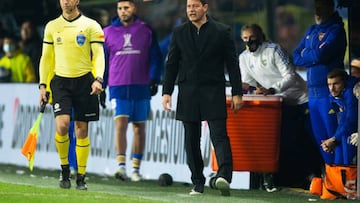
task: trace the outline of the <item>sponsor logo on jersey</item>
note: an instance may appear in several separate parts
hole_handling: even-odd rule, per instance
[[[264,66],[268,65],[267,64],[267,60],[266,59],[262,59],[264,60],[261,60],[261,64]]]
[[[58,112],[61,111],[61,108],[59,103],[55,103],[54,108],[54,112]]]
[[[328,113],[329,114],[335,114],[336,113],[334,109],[330,109]]]
[[[62,40],[61,37],[57,37],[56,40],[57,45],[58,44],[62,44]]]
[[[131,47],[132,46],[131,39],[132,35],[130,34],[126,34],[122,37],[124,37],[124,42],[123,46],[124,48],[127,47]]]
[[[122,50],[117,51],[115,55],[124,55],[137,54],[141,54],[141,50],[133,49],[133,45],[131,41],[132,35],[129,33],[125,34],[123,36],[124,39],[123,46]]]

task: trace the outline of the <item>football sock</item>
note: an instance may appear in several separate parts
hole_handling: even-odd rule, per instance
[[[126,163],[126,154],[117,154],[117,155],[116,159],[117,157],[118,166],[121,167],[125,167]]]
[[[134,152],[132,159],[133,169],[134,171],[138,171],[140,167],[141,161],[143,155],[141,154],[135,154]]]
[[[67,134],[63,136],[59,135],[56,131],[55,136],[55,143],[58,154],[60,159],[61,165],[67,165],[69,164],[68,159],[68,153],[69,147],[70,141],[69,143],[69,138],[68,134]]]
[[[76,152],[78,167],[78,174],[80,174],[84,175],[86,172],[86,166],[90,150],[90,140],[88,136],[86,138],[82,139],[77,138],[76,143]]]

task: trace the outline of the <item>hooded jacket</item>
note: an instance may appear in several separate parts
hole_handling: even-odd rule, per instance
[[[338,127],[335,134],[335,140],[339,141],[343,140],[340,138],[350,136],[352,133],[357,132],[358,116],[358,102],[356,98],[353,93],[353,88],[356,83],[359,82],[359,79],[350,76],[346,83],[346,87],[345,88],[339,97],[333,97],[330,93],[330,102],[333,104],[334,110],[338,115]]]
[[[344,28],[344,24],[341,17],[339,15],[336,11],[328,20],[320,24],[315,24],[309,27],[293,54],[294,65],[299,66],[305,66],[307,71],[307,81],[309,92],[309,97],[327,97],[329,93],[327,85],[327,75],[333,68],[343,68],[344,64],[343,62],[347,44],[346,39],[346,34]]]
[[[277,43],[263,42],[254,53],[248,50],[244,50],[239,57],[239,64],[241,72],[242,81],[249,84],[254,87],[256,87],[258,82],[263,87],[268,88],[274,88],[276,92],[275,93],[280,95],[284,98],[284,102],[290,105],[300,105],[308,101],[307,88],[306,83],[295,70],[294,66],[290,63],[289,58]]]

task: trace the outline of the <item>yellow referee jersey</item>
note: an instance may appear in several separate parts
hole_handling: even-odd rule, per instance
[[[62,15],[46,24],[44,35],[42,56],[40,62],[40,84],[47,84],[48,77],[52,77],[51,71],[52,72],[59,76],[71,78],[79,77],[87,73],[95,70],[96,76],[103,77],[105,65],[104,53],[102,45],[104,41],[104,35],[101,26],[94,20],[80,14],[77,18],[71,21],[67,21]]]

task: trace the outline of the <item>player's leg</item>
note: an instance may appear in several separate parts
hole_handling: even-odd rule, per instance
[[[331,116],[330,115],[330,110],[331,108],[327,98],[317,99],[309,98],[309,106],[310,114],[311,126],[313,130],[313,134],[315,138],[316,143],[320,151],[322,156],[325,163],[326,164],[333,164],[334,162],[334,155],[330,153],[325,152],[320,146],[322,142],[322,140],[326,140],[334,135],[329,136],[328,131],[331,128],[335,128],[335,130],[337,126],[337,122],[332,123],[333,127],[330,126],[330,122],[327,123],[329,124],[324,123],[330,119],[325,117]]]
[[[330,103],[328,98],[320,98],[322,99],[318,99],[319,103],[318,108],[320,113],[321,119],[323,122],[324,131],[326,138],[322,140],[325,140],[334,136],[337,129],[338,124],[338,120],[337,115],[333,108],[333,105]],[[325,153],[325,157],[324,159],[326,164],[332,164],[336,163],[336,160],[340,162],[340,163],[343,162],[338,159],[342,159],[342,149],[337,147],[335,147],[335,149],[334,153],[331,153],[325,152],[321,149],[324,155]]]
[[[127,143],[126,134],[128,126],[129,114],[129,113],[131,106],[129,101],[127,100],[118,99],[114,99],[110,102],[112,102],[114,110],[114,117],[115,139],[115,143],[116,155],[117,163],[119,168],[118,169],[115,173],[115,178],[122,180],[126,180],[127,179],[126,170],[126,157]]]
[[[89,73],[85,75],[75,79],[74,85],[72,88],[72,95],[74,111],[75,130],[76,136],[76,153],[78,169],[77,177],[76,182],[77,186],[76,188],[80,190],[86,190],[87,186],[85,180],[87,161],[89,156],[90,150],[90,139],[88,133],[88,122],[93,121],[99,121],[99,106],[98,95],[90,95],[89,92],[91,92],[91,85],[94,80],[93,74]]]
[[[117,155],[116,155],[118,167],[119,167],[115,174],[115,178],[122,180],[126,180],[127,179],[126,170],[126,158],[127,142],[126,135],[128,124],[128,117],[125,116],[115,117],[115,147]]]
[[[133,125],[133,133],[134,133],[132,149],[133,154],[132,157],[132,161],[133,169],[132,176],[131,180],[136,182],[141,180],[141,177],[139,171],[142,158],[145,144],[145,122],[134,122]]]
[[[88,122],[80,121],[76,121],[75,124],[76,142],[76,146],[75,150],[76,150],[77,163],[78,167],[77,178],[76,183],[77,181],[77,189],[84,190],[88,189],[87,188],[85,181],[86,168],[89,155],[90,151],[90,140],[88,134]]]
[[[191,178],[193,185],[194,183],[194,188],[190,191],[189,195],[195,195],[202,194],[204,191],[205,178],[203,174],[204,165],[201,153],[200,145],[201,129],[201,122],[187,122],[183,121],[185,132],[185,147],[187,158],[187,163],[191,172]]]
[[[70,120],[70,116],[68,115],[59,115],[55,117],[56,127],[55,141],[56,147],[59,155],[60,161],[62,165],[67,165],[69,164],[68,159],[68,154],[69,144],[70,144],[68,131]]]
[[[68,132],[68,128],[70,121],[70,116],[68,115],[57,115],[55,119],[56,124],[55,143],[60,160],[62,172],[61,170],[61,179],[59,183],[60,188],[70,188],[71,186],[70,179],[70,171],[68,159],[68,154],[69,146],[70,142]]]
[[[351,137],[350,136],[346,137],[344,136],[342,137],[341,146],[343,150],[343,160],[344,160],[343,164],[347,165],[356,164],[357,158],[357,147],[351,144],[350,141]]]
[[[131,114],[130,115],[129,120],[133,122],[133,136],[132,153],[132,158],[133,170],[131,180],[134,181],[139,181],[141,180],[141,176],[139,172],[141,162],[145,145],[145,132],[146,120],[148,119],[150,111],[150,100],[136,100],[138,101],[133,101],[133,110]]]
[[[60,160],[62,171],[62,178],[59,183],[60,188],[70,188],[71,186],[69,176],[70,176],[70,172],[68,159],[69,141],[69,137],[68,133],[70,121],[71,109],[72,104],[71,99],[69,95],[68,89],[62,88],[69,82],[62,77],[54,76],[51,81],[50,86],[52,91],[53,105],[53,109],[55,116],[56,129],[55,138],[55,143]]]
[[[309,106],[307,102],[304,104],[300,105],[302,114],[301,120],[303,121],[303,125],[305,130],[305,143],[307,143],[305,150],[304,157],[310,157],[306,159],[308,164],[307,163],[308,170],[310,173],[307,179],[311,181],[312,176],[313,177],[321,177],[322,171],[322,167],[324,163],[320,150],[317,144],[316,143],[314,135],[312,130],[312,126],[310,118]]]
[[[73,112],[72,111],[72,115],[69,127],[69,137],[70,141],[69,152],[68,161],[69,159],[70,172],[70,176],[71,178],[75,178],[78,169],[77,168],[76,149],[75,151],[76,145],[76,137],[75,133],[73,116]]]
[[[219,168],[217,175],[217,179],[215,183],[216,188],[220,190],[222,196],[230,196],[230,188],[229,184],[231,183],[232,177],[232,168],[233,168],[231,148],[229,138],[227,134],[226,124],[226,120],[225,119],[221,120],[216,120],[208,121],[210,133],[211,140],[213,144]]]

